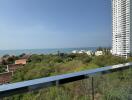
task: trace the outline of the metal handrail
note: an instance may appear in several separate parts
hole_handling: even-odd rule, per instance
[[[131,62],[129,63],[121,64],[110,66],[100,68],[89,70],[82,71],[73,73],[66,74],[54,76],[42,78],[31,80],[20,82],[9,84],[0,85],[0,98],[10,96],[17,94],[28,92],[41,89],[44,88],[52,86],[54,86],[67,83],[72,82],[79,80],[85,79],[91,77],[93,77],[95,75],[100,75],[114,72],[127,69],[130,68],[132,68],[132,64]]]

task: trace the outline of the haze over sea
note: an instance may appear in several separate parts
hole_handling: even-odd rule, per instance
[[[16,50],[0,50],[0,56],[7,55],[5,54],[14,55],[19,55],[23,53],[30,54],[55,54],[59,51],[63,53],[70,53],[74,50],[89,50],[94,51],[98,48],[96,47],[90,47],[86,48],[61,48],[47,49],[30,49]]]

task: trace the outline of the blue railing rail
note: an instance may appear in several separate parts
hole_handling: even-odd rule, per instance
[[[56,86],[67,83],[76,81],[84,79],[98,75],[106,74],[119,71],[124,70],[130,68],[132,68],[132,64],[131,62],[129,63],[121,64],[110,66],[100,68],[89,70],[82,71],[73,73],[66,74],[54,76],[48,77],[37,79],[31,80],[20,82],[9,84],[0,85],[0,98],[6,97],[22,93],[24,93],[37,90],[48,87],[52,86]],[[93,100],[94,98],[94,91],[93,93]]]

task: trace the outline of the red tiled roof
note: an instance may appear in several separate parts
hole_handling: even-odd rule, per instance
[[[16,64],[24,64],[25,66],[27,59],[18,59],[20,60],[16,60],[15,63]]]

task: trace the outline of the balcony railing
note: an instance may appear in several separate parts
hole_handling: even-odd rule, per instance
[[[48,77],[37,79],[31,80],[15,83],[0,85],[0,98],[2,98],[15,95],[18,94],[29,92],[35,91],[40,89],[49,87],[53,86],[57,86],[57,87],[62,85],[68,83],[81,80],[91,78],[90,85],[91,83],[91,99],[94,100],[95,98],[95,86],[94,81],[95,77],[97,77],[101,76],[105,74],[109,74],[115,72],[120,72],[127,69],[132,68],[132,63],[124,63],[126,64],[121,64],[117,65],[109,66],[95,69],[83,71],[67,74],[60,75]]]

